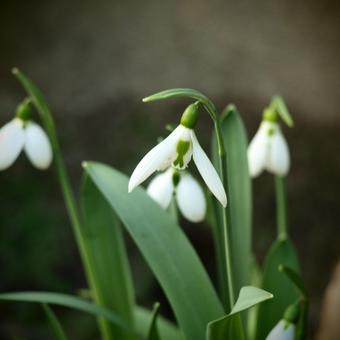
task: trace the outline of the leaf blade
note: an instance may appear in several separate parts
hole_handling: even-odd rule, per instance
[[[274,298],[272,294],[264,290],[255,287],[249,286],[244,286],[240,291],[239,296],[231,312],[227,315],[221,318],[216,320],[209,323],[207,329],[207,340],[221,340],[228,339],[239,340],[243,340],[244,336],[241,319],[241,312],[245,311],[254,306],[272,298]]]
[[[68,339],[66,335],[60,322],[51,308],[46,303],[42,303],[42,307],[44,311],[51,328],[52,331],[56,340],[66,340]]]
[[[193,248],[180,228],[173,221],[166,212],[159,207],[146,193],[143,189],[137,188],[133,193],[127,194],[128,178],[116,170],[99,163],[87,163],[86,170],[96,185],[106,198],[119,217],[134,240],[157,278],[169,300],[180,326],[187,339],[192,340],[204,339],[205,325],[211,320],[223,314],[222,307],[209,278]]]
[[[82,231],[83,239],[87,252],[91,267],[94,272],[91,277],[94,297],[96,303],[112,310],[125,320],[133,328],[133,321],[134,293],[132,285],[132,280],[122,233],[119,221],[106,201],[93,183],[91,179],[85,174],[83,178],[81,190],[81,205],[83,216]],[[135,339],[132,334],[111,323],[107,325],[108,321],[105,319],[100,319],[103,329],[109,333],[110,337],[125,340]]]

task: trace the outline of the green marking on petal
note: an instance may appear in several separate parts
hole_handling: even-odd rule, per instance
[[[183,168],[184,164],[184,157],[189,150],[190,148],[190,142],[188,141],[179,140],[176,147],[177,157],[174,161],[173,164],[175,166],[179,166],[177,167]]]
[[[172,181],[175,188],[178,186],[180,179],[180,175],[179,171],[174,171],[172,177]]]

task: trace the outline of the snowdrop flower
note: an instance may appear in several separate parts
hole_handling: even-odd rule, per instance
[[[287,175],[290,167],[290,156],[288,146],[286,141],[277,122],[277,118],[272,119],[273,115],[269,116],[266,111],[263,120],[257,132],[251,142],[248,149],[248,158],[249,172],[252,178],[261,174],[264,169],[276,175],[283,176]]]
[[[266,340],[294,340],[295,334],[295,328],[296,328],[295,324],[288,322],[284,320],[281,320],[271,331],[266,338]]]
[[[31,163],[37,168],[42,170],[48,168],[52,160],[52,149],[47,135],[41,127],[28,118],[28,108],[29,102],[25,101],[18,108],[16,117],[6,124],[0,129],[0,170],[4,170],[10,167],[17,158],[22,150],[24,150]]]
[[[171,166],[180,170],[185,169],[192,157],[198,169],[198,170],[209,189],[225,208],[227,201],[227,197],[222,183],[214,167],[200,145],[193,129],[197,123],[198,115],[198,102],[188,106],[183,114],[179,125],[170,135],[148,152],[136,167],[130,178],[128,189],[130,192],[144,181],[157,170],[164,170]]]
[[[150,183],[147,189],[147,193],[164,209],[168,208],[174,195],[179,209],[183,216],[188,220],[195,223],[200,222],[204,219],[206,212],[206,202],[203,190],[199,184],[190,174],[185,171],[180,172],[171,167],[163,173],[156,176]]]

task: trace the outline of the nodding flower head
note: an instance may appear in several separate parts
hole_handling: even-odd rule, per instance
[[[147,153],[139,163],[131,175],[128,188],[130,192],[148,178],[152,174],[156,171],[165,170],[171,166],[179,170],[185,169],[192,158],[207,186],[225,208],[227,201],[226,194],[222,183],[214,167],[200,145],[193,129],[195,127],[198,117],[198,103],[193,103],[185,111],[182,116],[180,124],[175,128],[171,134]]]
[[[44,130],[37,124],[31,120],[31,117],[29,105],[31,104],[26,99],[22,104],[18,106],[16,117],[6,124],[0,129],[0,170],[4,170],[10,167],[15,161],[23,149],[28,158],[35,167],[42,170],[47,168],[50,166],[52,159],[52,149],[48,138]]]
[[[280,320],[277,324],[271,331],[266,338],[266,340],[294,340],[295,334],[295,328],[296,328],[295,324],[288,322],[284,320]]]
[[[204,219],[206,212],[206,202],[203,190],[198,182],[186,171],[178,171],[171,167],[163,173],[157,175],[150,183],[147,189],[148,194],[164,209],[168,208],[173,198],[175,198],[178,207],[183,216],[188,220],[195,223],[200,222]]]
[[[256,177],[266,170],[276,175],[283,176],[287,175],[290,167],[290,157],[288,145],[282,133],[279,125],[277,121],[277,117],[271,111],[265,111],[264,115],[264,119],[261,123],[259,129],[250,143],[248,150],[248,158],[249,172],[252,177]]]

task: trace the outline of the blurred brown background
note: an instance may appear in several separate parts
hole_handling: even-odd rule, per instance
[[[14,66],[20,67],[43,89],[55,115],[66,160],[76,188],[81,174],[80,162],[85,159],[103,161],[129,173],[145,151],[155,143],[157,136],[163,134],[166,122],[175,123],[188,101],[181,100],[143,105],[141,98],[156,91],[173,87],[194,87],[212,98],[221,110],[229,101],[238,105],[251,137],[257,128],[262,110],[274,93],[283,95],[296,121],[294,130],[285,130],[291,149],[293,166],[288,182],[291,230],[301,258],[303,274],[312,298],[310,321],[311,335],[318,326],[321,299],[339,255],[340,198],[338,194],[340,161],[340,123],[338,106],[340,83],[340,3],[336,1],[221,1],[216,0],[146,1],[45,1],[1,1],[0,11],[0,125],[11,119],[16,105],[25,94],[9,71]],[[84,279],[57,183],[52,171],[42,173],[31,168],[24,156],[12,168],[0,174],[1,199],[0,236],[0,290],[5,291],[34,289],[73,292],[84,286]],[[272,177],[265,175],[254,182],[254,246],[260,261],[274,237],[275,209]],[[10,338],[9,334],[32,339],[46,339],[48,334],[39,308],[20,304],[1,304],[0,338]],[[150,304],[153,300],[165,300],[134,247],[129,244],[140,303]],[[212,247],[209,230],[205,225],[194,226],[186,225],[186,229],[213,276]],[[84,325],[76,328],[66,316],[65,321],[76,339],[92,339],[96,337],[93,324],[87,316],[66,311]],[[200,139],[208,151],[211,127],[209,117],[202,117],[199,128]]]

